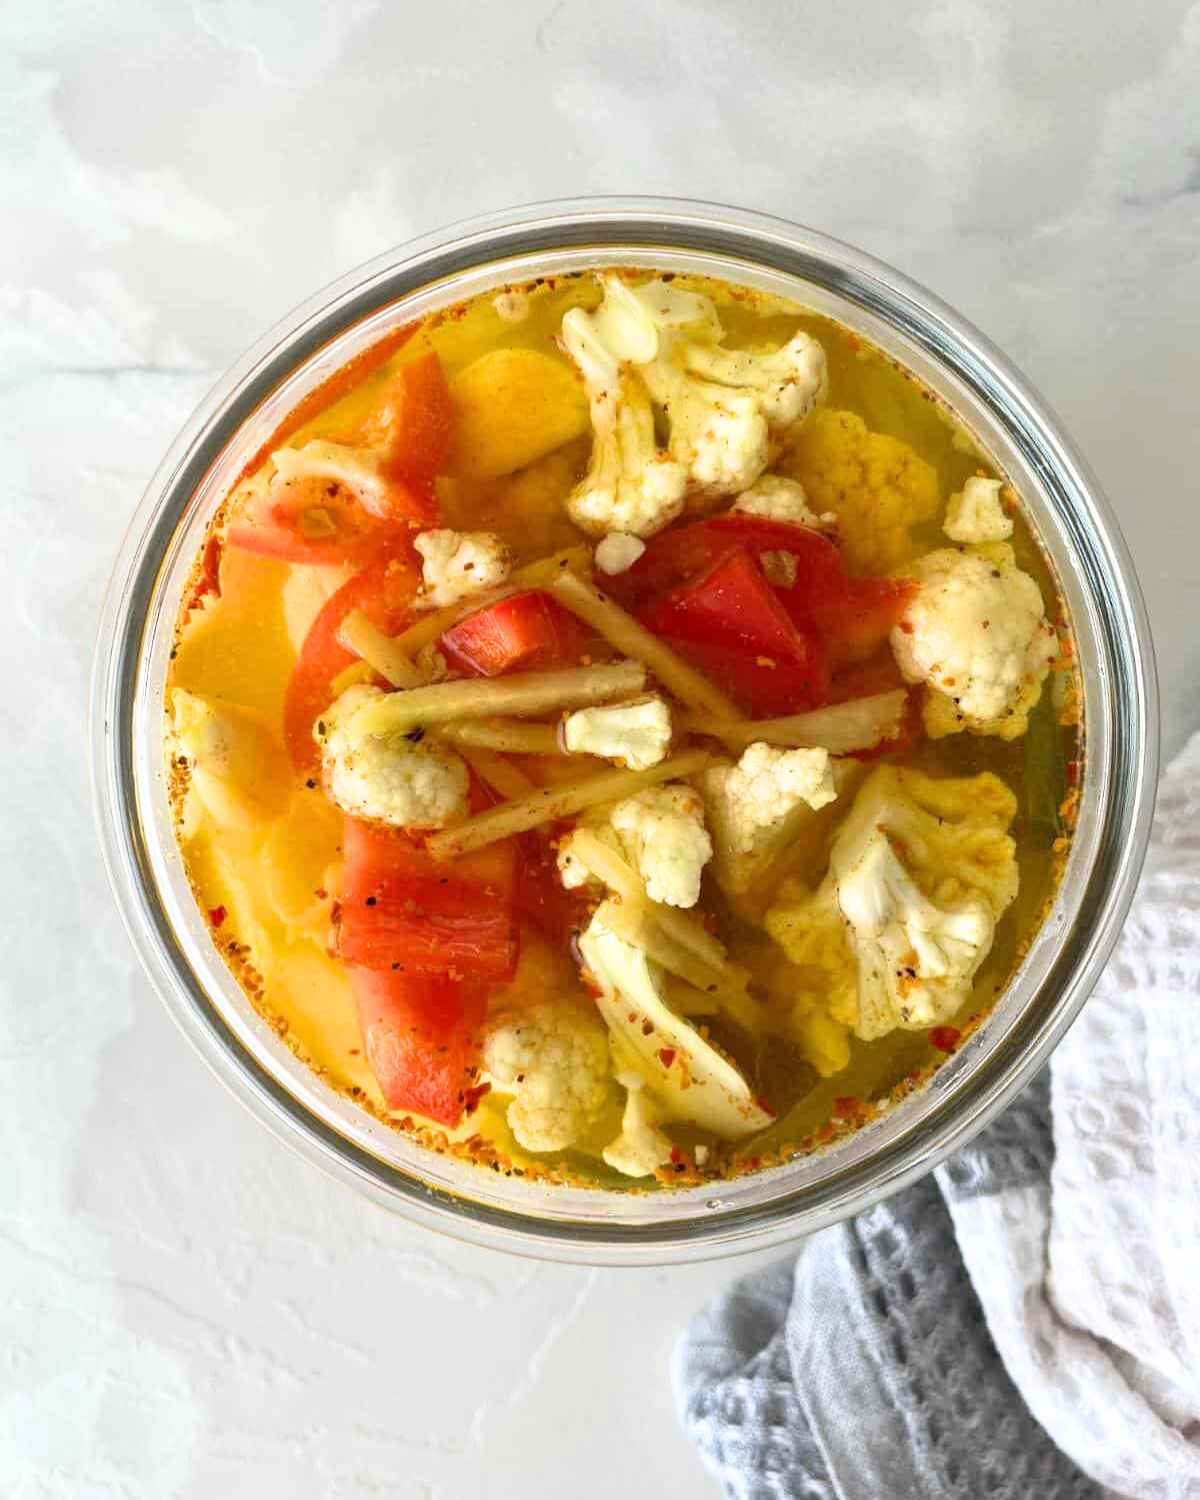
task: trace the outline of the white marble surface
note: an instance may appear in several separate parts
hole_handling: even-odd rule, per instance
[[[1146,6],[862,0],[830,7],[689,0],[412,5],[316,0],[110,0],[54,6],[11,0],[0,7],[0,432],[7,545],[0,554],[4,727],[10,751],[1,824],[5,926],[0,1065],[0,1492],[17,1500],[284,1497],[676,1497],[711,1493],[670,1412],[665,1360],[679,1326],[733,1267],[600,1274],[493,1258],[406,1228],[277,1148],[185,1049],[135,966],[105,890],[91,827],[84,767],[84,691],[99,596],[125,518],[163,448],[199,394],[250,338],[314,287],[394,241],[469,213],[550,195],[638,190],[727,199],[803,220],[859,243],[933,286],[993,336],[1038,383],[1090,456],[1128,528],[1158,635],[1169,747],[1197,722],[1200,444],[1200,5],[1164,0]]]

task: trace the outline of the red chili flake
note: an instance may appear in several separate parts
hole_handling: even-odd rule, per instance
[[[1066,781],[1069,786],[1075,786],[1079,783],[1080,777],[1080,764],[1078,760],[1067,760],[1066,767]]]
[[[682,1152],[678,1146],[674,1146],[671,1150],[670,1155],[670,1161],[675,1164],[683,1164],[685,1160]]]
[[[854,1096],[840,1096],[834,1099],[831,1113],[835,1119],[848,1119],[857,1117],[860,1113],[862,1108],[862,1101]]]
[[[755,1100],[756,1105],[765,1113],[774,1116],[776,1112],[764,1097],[758,1096]]]
[[[219,928],[225,921],[227,913],[226,909],[222,904],[208,910],[207,915],[208,921],[213,928]]]
[[[928,1032],[930,1043],[937,1049],[945,1053],[951,1053],[955,1051],[961,1040],[961,1030],[952,1026],[937,1026]]]
[[[669,1069],[675,1060],[677,1054],[676,1049],[664,1047],[658,1050],[657,1055],[664,1068]]]
[[[475,1112],[481,1099],[491,1090],[491,1082],[484,1082],[467,1088],[464,1092],[464,1101],[465,1113],[469,1115]]]

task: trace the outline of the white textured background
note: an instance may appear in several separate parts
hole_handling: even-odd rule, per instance
[[[602,1274],[497,1259],[406,1228],[277,1148],[204,1071],[173,1030],[134,964],[110,903],[94,846],[84,769],[84,685],[105,574],[131,506],[174,431],[220,369],[289,306],[344,269],[405,237],[473,212],[551,195],[636,191],[715,197],[791,216],[862,244],[941,292],[1006,348],[1048,396],[1091,458],[1126,523],[1158,632],[1169,747],[1197,722],[1200,405],[1200,5],[1164,0],[1133,6],[1077,0],[733,4],[711,0],[382,3],[378,1],[142,0],[0,3],[0,608],[3,612],[3,1006],[0,1021],[0,1494],[18,1500],[546,1497],[664,1499],[712,1493],[670,1413],[665,1361],[678,1328],[732,1267]]]

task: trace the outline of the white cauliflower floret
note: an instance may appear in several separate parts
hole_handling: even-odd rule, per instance
[[[1009,739],[1023,734],[1058,646],[1054,629],[1047,620],[1037,582],[1010,562],[945,548],[926,555],[907,570],[921,585],[890,637],[894,656],[907,682],[927,684],[931,689],[925,710],[926,731],[934,737],[962,729]]]
[[[623,368],[598,334],[594,317],[576,307],[564,316],[562,330],[563,344],[583,375],[589,398],[594,441],[587,474],[566,499],[568,513],[577,526],[594,536],[619,531],[639,537],[650,537],[671,523],[682,512],[687,476],[680,464],[658,448],[650,402],[641,382]]]
[[[1006,540],[1012,536],[1014,527],[1013,519],[1005,512],[1000,496],[1003,482],[997,479],[974,476],[965,481],[963,490],[951,496],[947,504],[944,532],[952,540],[959,543],[986,543]]]
[[[681,342],[680,355],[685,369],[722,387],[755,393],[772,438],[783,438],[806,417],[816,403],[825,396],[827,385],[826,361],[823,347],[808,334],[798,330],[786,344],[772,351],[728,350],[715,345],[691,341]]]
[[[368,511],[387,516],[389,487],[382,454],[371,448],[346,446],[323,440],[312,440],[302,447],[277,449],[272,455],[275,472],[270,485],[271,496],[278,498],[294,485],[306,480],[326,480],[349,489]]]
[[[683,487],[705,496],[733,495],[750,487],[766,468],[772,453],[797,427],[826,389],[825,356],[817,341],[799,331],[783,347],[768,351],[728,350],[718,344],[723,332],[713,301],[656,279],[633,288],[614,275],[604,278],[604,299],[593,314],[574,308],[563,319],[563,342],[585,375],[592,400],[597,444],[616,424],[616,414],[629,408],[628,429],[640,437],[634,468],[638,489],[657,463],[670,466],[672,490],[682,480],[678,496],[681,509]],[[578,525],[594,531],[597,515],[613,509],[611,500],[583,503],[590,490],[606,496],[615,488],[611,476],[596,484],[591,474],[567,504]],[[629,366],[635,366],[652,398],[662,408],[669,432],[668,456],[653,448],[653,415]],[[643,526],[621,525],[620,529],[651,535]],[[622,466],[610,457],[606,469],[614,475]],[[633,514],[646,507],[629,505]]]
[[[457,754],[431,737],[409,738],[404,732],[389,735],[355,734],[353,721],[360,708],[385,696],[383,690],[366,684],[349,687],[318,719],[313,734],[321,748],[325,781],[331,799],[347,813],[400,827],[439,828],[466,810],[469,781],[467,766]]]
[[[961,1007],[976,972],[991,947],[995,923],[987,902],[975,894],[941,908],[928,900],[908,874],[884,831],[876,828],[859,847],[838,849],[838,902],[857,961],[859,1018],[856,1030],[864,1039],[882,1035],[897,1026],[917,1030],[948,1020]]]
[[[1014,795],[992,774],[942,781],[911,770],[882,766],[869,777],[832,845],[828,873],[815,894],[793,880],[786,881],[764,924],[797,969],[797,997],[803,1009],[815,1003],[835,1021],[848,1025],[866,1041],[899,1029],[921,1029],[949,1020],[964,1004],[977,971],[991,949],[996,921],[1017,896],[1018,880],[1014,842],[1005,832],[1017,809]],[[815,993],[802,993],[806,981]]]
[[[661,1114],[648,1097],[641,1077],[632,1071],[622,1074],[618,1080],[628,1088],[620,1133],[602,1152],[606,1163],[626,1176],[640,1178],[649,1176],[671,1159],[672,1142],[658,1126]]]
[[[482,1042],[482,1064],[497,1090],[514,1095],[506,1116],[516,1141],[529,1152],[561,1151],[577,1143],[609,1101],[610,1054],[606,1029],[596,1014],[569,1004],[544,1002],[530,1009],[502,1013],[490,1023]]]
[[[650,395],[663,407],[669,429],[669,452],[685,472],[691,488],[710,498],[734,494],[749,488],[766,468],[770,458],[770,436],[762,403],[755,393],[698,379],[668,351],[643,370]]]
[[[626,571],[636,563],[646,550],[645,543],[638,538],[627,533],[613,532],[606,535],[595,548],[594,559],[598,568],[607,575],[616,575]]]
[[[780,475],[765,474],[750,489],[737,496],[733,505],[733,512],[820,529],[836,525],[836,517],[832,512],[819,516],[809,506],[803,486],[797,481]],[[769,549],[761,554],[760,561],[768,581],[781,588],[794,587],[798,574],[798,561],[791,552]]]
[[[818,529],[835,525],[836,517],[832,512],[818,516],[809,505],[806,492],[800,482],[782,475],[764,474],[747,490],[734,499],[733,512],[755,516],[770,520],[788,522]]]
[[[485,532],[458,532],[447,528],[420,532],[414,539],[414,546],[423,559],[422,574],[424,589],[420,602],[435,608],[451,605],[476,593],[500,586],[506,581],[513,566],[513,557],[508,547],[497,534]]]
[[[702,869],[712,855],[712,843],[705,825],[702,799],[693,788],[679,783],[649,788],[615,805],[610,815],[611,822],[644,880],[651,899],[676,907],[692,907],[699,898]]]
[[[672,737],[671,712],[665,700],[655,694],[635,702],[586,708],[569,713],[563,724],[563,743],[569,752],[590,754],[622,761],[629,769],[642,770],[657,764],[664,759]]]
[[[832,760],[826,749],[781,749],[756,741],[747,748],[736,765],[715,766],[705,774],[705,791],[711,803],[719,804],[720,823],[735,851],[744,855],[752,854],[774,829],[802,805],[817,810],[836,799]]]

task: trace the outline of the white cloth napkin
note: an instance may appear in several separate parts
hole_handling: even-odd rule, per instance
[[[1151,1500],[1200,1496],[1200,739],[1197,734],[1167,772],[1160,787],[1151,848],[1139,893],[1117,949],[1096,990],[1051,1062],[1054,1161],[1049,1180],[1006,1194],[949,1200],[958,1242],[1000,1355],[1031,1410],[1057,1444],[1090,1476],[1119,1495]]]
[[[928,1497],[1082,1500],[1102,1492],[1142,1500],[1200,1500],[1200,739],[1197,734],[1163,778],[1146,872],[1127,925],[1104,977],[1052,1061],[1048,1110],[1044,1078],[968,1148],[924,1181],[810,1242],[798,1262],[748,1276],[695,1321],[676,1350],[674,1378],[681,1418],[728,1495],[743,1500],[924,1500]]]

